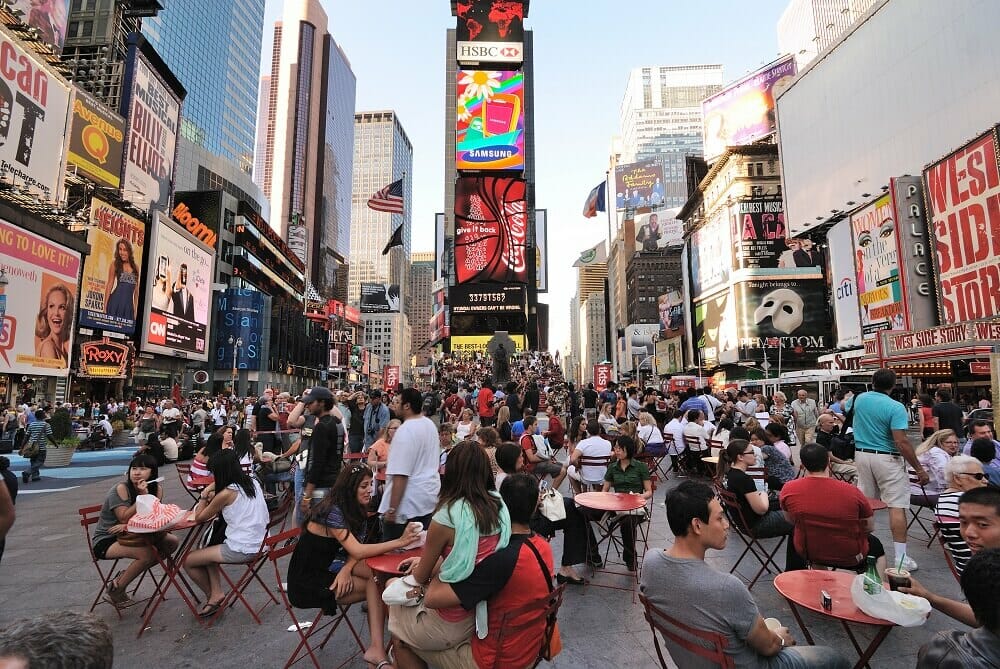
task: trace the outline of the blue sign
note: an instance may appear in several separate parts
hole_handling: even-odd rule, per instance
[[[269,312],[265,311],[265,295],[259,291],[244,289],[228,289],[224,292],[216,293],[215,331],[214,364],[215,369],[231,369],[235,368],[256,371],[261,370],[262,358],[262,341],[265,319],[270,318]]]

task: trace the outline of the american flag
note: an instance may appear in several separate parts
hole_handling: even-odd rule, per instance
[[[370,197],[367,204],[370,209],[383,212],[404,214],[403,186],[403,178],[400,179],[386,186]]]

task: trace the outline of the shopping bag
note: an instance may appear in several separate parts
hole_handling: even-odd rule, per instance
[[[854,578],[851,588],[852,599],[861,611],[870,616],[888,621],[904,627],[916,627],[924,624],[931,610],[931,605],[926,599],[896,591],[891,591],[884,585],[879,593],[871,594],[864,589],[865,575],[860,573]]]

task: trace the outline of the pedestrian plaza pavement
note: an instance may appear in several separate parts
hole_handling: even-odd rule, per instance
[[[61,609],[86,611],[100,584],[90,558],[77,512],[78,507],[101,504],[116,477],[88,481],[52,494],[18,496],[16,523],[7,539],[7,548],[0,567],[0,627],[21,618]],[[158,667],[238,668],[283,666],[297,641],[297,634],[287,631],[291,622],[282,607],[270,605],[262,613],[263,625],[255,625],[246,610],[238,605],[225,613],[211,629],[201,627],[175,592],[161,607],[141,639],[137,639],[141,606],[125,610],[120,622],[109,605],[99,605],[96,612],[107,620],[114,632],[116,667],[140,667],[155,662]],[[569,586],[559,616],[564,650],[550,666],[561,668],[600,667],[656,668],[658,664],[650,632],[639,603],[628,591],[594,587]],[[873,659],[871,667],[891,669],[915,666],[917,650],[939,630],[964,627],[935,611],[922,628],[894,628]],[[910,541],[910,551],[919,564],[918,578],[934,591],[953,597],[962,597],[958,585],[948,570],[939,543],[926,548],[927,538],[917,529]],[[805,642],[785,602],[772,587],[773,576],[764,575],[752,590],[764,617],[776,617],[788,626],[800,644]],[[806,611],[803,615],[818,644],[835,645],[852,663],[858,659],[839,624]],[[679,482],[674,476],[655,491],[649,550],[659,550],[671,543],[663,505],[665,491]],[[346,629],[339,629],[320,657],[324,666],[336,666],[352,652]],[[732,532],[725,550],[708,554],[709,567],[727,572],[744,546]],[[191,504],[171,465],[160,470],[166,476],[165,501],[185,506]],[[876,535],[891,546],[886,510],[876,512]],[[360,606],[353,606],[350,615],[363,640],[367,641],[367,628]],[[597,582],[627,585],[625,577],[600,574]],[[251,586],[250,600],[259,606],[267,595]],[[553,551],[558,565],[562,535],[553,539]],[[857,634],[864,646],[874,631],[863,628]],[[268,564],[262,576],[273,587],[273,572]],[[753,575],[747,558],[740,567],[745,576]],[[359,655],[348,667],[366,667]],[[152,589],[147,581],[140,593]]]

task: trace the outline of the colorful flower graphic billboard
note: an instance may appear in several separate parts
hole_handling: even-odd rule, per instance
[[[459,70],[457,74],[456,105],[456,167],[460,170],[523,170],[525,161],[524,120],[523,106],[524,74],[518,71]]]

